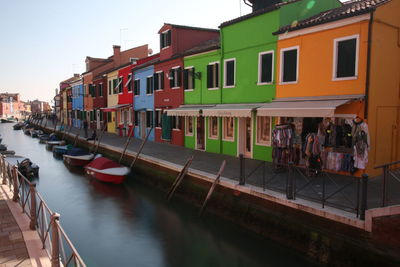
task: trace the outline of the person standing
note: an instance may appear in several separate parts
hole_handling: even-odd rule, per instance
[[[83,125],[85,137],[86,139],[88,136],[88,123],[86,119],[83,121]]]

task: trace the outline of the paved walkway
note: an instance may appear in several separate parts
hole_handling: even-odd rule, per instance
[[[311,200],[321,204],[323,196],[325,194],[325,205],[338,208],[355,213],[357,206],[358,186],[359,178],[327,173],[317,176],[311,178],[301,174],[301,170],[297,168],[294,172],[294,176],[296,183],[296,193],[297,197]],[[197,170],[213,174],[217,173],[223,160],[227,160],[227,164],[222,176],[238,182],[240,173],[240,163],[237,157],[200,151],[178,146],[168,144],[152,142],[148,141],[145,145],[142,154],[182,166],[191,155],[194,155],[194,159],[190,169]],[[267,162],[251,159],[245,159],[245,164],[246,184],[258,187],[262,190],[267,189],[279,192],[285,192],[286,188],[287,175],[287,171],[277,171],[272,168],[272,164]],[[374,179],[369,179],[368,190],[368,208],[380,207],[381,201],[381,180],[379,177]],[[105,132],[101,141],[101,145],[108,145],[119,148],[121,152],[128,137],[120,137],[115,134]],[[388,204],[400,204],[400,183],[393,179],[389,181]],[[128,148],[128,152],[137,152],[142,142],[141,139],[132,138],[131,142]],[[83,129],[72,128],[71,134],[80,133],[80,137],[85,135]],[[54,125],[49,121],[46,126],[54,129]],[[88,134],[91,135],[91,129]]]
[[[0,187],[0,267],[9,267],[14,266],[25,267],[32,266],[31,263],[26,245],[21,231],[6,202],[6,196]]]

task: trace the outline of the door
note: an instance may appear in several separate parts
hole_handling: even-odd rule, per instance
[[[101,126],[100,125],[100,110],[96,110],[96,127],[99,131],[100,129]]]
[[[238,143],[239,150],[238,148],[239,154],[244,154],[244,157],[251,158],[252,158],[252,131],[251,118],[240,118],[239,121],[239,136],[238,140],[239,144]]]
[[[205,150],[205,130],[204,117],[200,116],[201,117],[197,117],[196,132],[196,148],[200,150]]]
[[[123,112],[123,131],[124,129],[123,135],[126,136],[128,135],[128,111],[126,108]]]
[[[140,112],[140,137],[143,139],[145,139],[146,135],[146,113],[147,112],[144,111]]]

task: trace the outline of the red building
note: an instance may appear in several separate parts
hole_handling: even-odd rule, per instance
[[[177,145],[184,146],[184,123],[181,117],[168,117],[164,111],[167,109],[177,108],[184,103],[183,78],[184,68],[183,57],[186,51],[206,41],[219,38],[219,30],[199,28],[193,27],[169,24],[165,24],[159,31],[160,39],[160,62],[155,65],[154,76],[154,88],[155,96],[154,100],[155,114],[155,140],[158,142],[166,142]]]
[[[97,76],[93,78],[93,90],[94,90],[92,99],[93,101],[93,109],[95,112],[95,118],[93,122],[92,120],[91,128],[99,130],[103,128],[105,124],[104,120],[106,118],[103,111],[100,109],[107,106],[107,89],[108,87],[106,74],[102,73]]]

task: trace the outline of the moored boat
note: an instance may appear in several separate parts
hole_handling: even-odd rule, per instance
[[[91,162],[85,166],[85,173],[91,177],[103,182],[117,184],[122,184],[129,173],[130,169],[124,166],[105,157],[100,156],[96,158]]]
[[[23,122],[19,122],[15,124],[14,123],[13,128],[15,130],[21,130],[24,125],[24,123]]]
[[[53,149],[53,154],[56,156],[61,156],[67,153],[67,151],[73,148],[74,147],[70,144],[62,146],[54,146]]]
[[[77,167],[82,167],[88,164],[93,159],[95,155],[91,153],[89,153],[84,150],[80,148],[73,148],[69,150],[63,155],[63,160],[65,164],[70,166]]]
[[[1,119],[1,123],[11,123],[16,122],[14,120],[10,119]]]
[[[12,165],[17,165],[18,167],[19,172],[23,175],[28,178],[31,178],[39,175],[39,166],[34,163],[28,158],[21,156],[15,155],[9,156],[7,155],[5,159],[6,159],[6,161]]]

